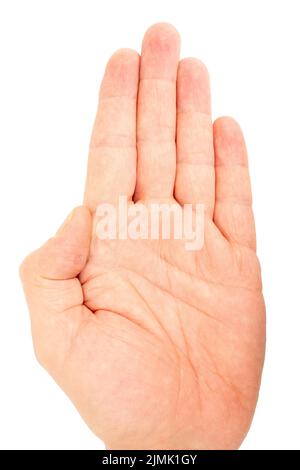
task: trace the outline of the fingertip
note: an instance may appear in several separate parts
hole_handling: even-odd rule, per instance
[[[88,227],[91,223],[91,214],[89,210],[86,206],[77,206],[71,211],[65,220],[56,233],[56,236],[63,236],[66,232],[71,231],[75,227]]]
[[[168,51],[170,47],[174,47],[175,46],[180,47],[180,37],[179,33],[175,27],[171,24],[166,22],[159,22],[150,26],[144,35],[143,42],[143,47],[146,46],[153,48],[157,52],[163,50],[163,51],[167,50]]]
[[[242,130],[238,122],[233,118],[229,116],[223,116],[216,119],[213,124],[214,138],[216,161],[216,165],[230,164],[231,165],[236,164],[243,165],[247,165],[247,161],[248,161],[245,141]]]
[[[74,208],[72,212],[76,217],[85,218],[83,219],[88,220],[90,221],[92,216],[91,213],[90,209],[87,206],[83,205],[79,205]]]
[[[40,277],[59,280],[72,278],[78,275],[83,268],[88,256],[90,244],[92,227],[92,219],[91,214],[88,208],[84,206],[78,206],[73,209],[53,238],[49,239],[37,252],[37,271]]]
[[[232,138],[236,137],[243,136],[243,134],[241,128],[239,124],[233,117],[229,116],[221,116],[216,119],[213,124],[214,130],[215,131],[219,134],[225,135],[223,136],[225,137]]]
[[[209,74],[208,70],[206,66],[200,59],[193,57],[188,57],[181,59],[179,63],[179,72],[181,75],[185,74],[189,75],[192,74],[209,81]]]
[[[105,74],[101,86],[100,93],[100,97],[105,98],[116,96],[121,96],[136,97],[137,93],[137,89],[139,72],[139,65],[140,57],[136,50],[124,48],[116,51],[114,53],[110,58],[106,66]]]
[[[108,66],[112,66],[118,63],[130,64],[134,64],[138,63],[139,59],[140,56],[139,56],[138,52],[133,49],[129,48],[120,48],[115,51],[110,58],[108,62]]]
[[[19,276],[23,284],[25,281],[29,276],[29,275],[32,271],[33,262],[32,262],[36,252],[33,252],[26,256],[22,261],[19,266]]]
[[[87,206],[82,205],[74,208],[72,212],[72,218],[73,226],[76,226],[78,231],[83,232],[81,233],[85,234],[89,239],[92,226],[92,216],[91,212]]]
[[[194,111],[210,115],[211,111],[210,84],[209,74],[206,65],[198,59],[190,57],[181,60],[179,64],[177,78],[177,107],[179,112]]]
[[[140,79],[158,79],[174,81],[176,80],[180,49],[180,37],[176,29],[171,25],[167,23],[159,23],[150,27],[145,34],[142,45]]]

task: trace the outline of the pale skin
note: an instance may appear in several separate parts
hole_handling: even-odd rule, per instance
[[[221,117],[212,124],[208,72],[199,60],[190,58],[179,61],[180,40],[177,31],[169,24],[156,24],[145,33],[141,55],[129,49],[118,50],[109,60],[101,87],[97,114],[91,140],[84,205],[73,210],[55,236],[26,258],[21,265],[21,276],[31,317],[33,340],[37,357],[73,402],[87,424],[109,449],[234,449],[239,447],[249,428],[257,401],[264,356],[265,338],[265,312],[259,263],[256,254],[255,232],[246,148],[240,127],[232,118]],[[119,195],[126,195],[132,203],[162,201],[205,205],[205,237],[201,251],[186,251],[182,240],[134,240],[100,241],[95,234],[95,209],[100,202],[117,202]]]

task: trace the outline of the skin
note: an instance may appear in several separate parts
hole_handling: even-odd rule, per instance
[[[144,36],[141,55],[129,49],[118,50],[109,60],[101,87],[99,105],[91,140],[84,205],[74,210],[54,237],[24,260],[21,266],[21,275],[31,317],[33,340],[37,358],[70,398],[90,428],[112,449],[234,449],[239,447],[249,428],[257,401],[264,357],[265,337],[265,313],[259,264],[255,251],[255,233],[246,148],[240,127],[232,118],[222,117],[211,123],[209,77],[204,65],[194,57],[179,61],[180,38],[176,30],[169,24],[158,24],[151,27]],[[116,203],[120,195],[126,195],[132,203],[168,202],[205,204],[205,224],[204,247],[199,251],[185,251],[183,240],[99,240],[95,235],[95,209],[100,202]]]

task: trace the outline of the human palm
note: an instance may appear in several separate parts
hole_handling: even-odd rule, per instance
[[[179,62],[179,40],[177,32],[170,25],[160,24],[149,29],[144,38],[141,58],[131,50],[119,50],[109,61],[101,88],[98,112],[91,141],[84,207],[76,208],[56,236],[23,261],[21,272],[32,320],[33,339],[38,358],[69,396],[91,429],[111,448],[178,449],[213,449],[238,447],[249,427],[256,404],[264,355],[264,304],[261,289],[260,268],[255,252],[255,236],[246,150],[240,128],[231,118],[221,118],[211,124],[208,75],[203,65],[195,59],[185,59]],[[161,202],[170,204],[201,203],[205,205],[204,244],[201,250],[187,251],[184,239],[100,240],[96,235],[97,214],[94,209],[102,202],[117,204],[119,195],[126,195],[130,204]]]

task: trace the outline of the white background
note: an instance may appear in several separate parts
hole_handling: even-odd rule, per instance
[[[0,0],[0,135],[1,246],[0,383],[0,447],[16,449],[102,448],[102,444],[87,428],[69,401],[37,363],[32,350],[29,320],[17,273],[18,265],[23,256],[49,238],[72,208],[81,202],[89,137],[96,107],[99,83],[107,58],[117,47],[139,48],[144,31],[155,21],[172,22],[182,34],[182,56],[197,56],[207,64],[211,75],[214,117],[224,114],[232,115],[240,121],[248,143],[258,237],[258,250],[262,265],[268,320],[267,354],[260,397],[252,427],[243,445],[243,449],[300,449],[300,331],[299,272],[300,132],[300,82],[299,53],[300,37],[298,1],[211,0],[107,1],[75,0],[28,1]]]

